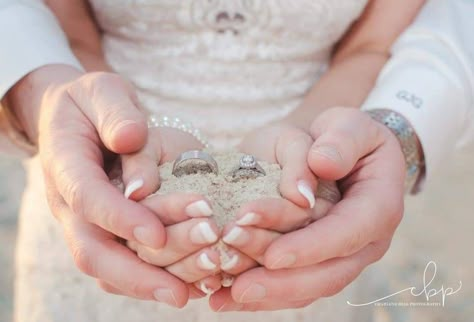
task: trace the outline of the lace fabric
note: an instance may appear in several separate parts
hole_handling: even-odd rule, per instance
[[[109,64],[118,72],[129,79],[137,88],[140,99],[145,108],[154,113],[169,114],[191,121],[208,135],[212,144],[218,148],[233,147],[245,133],[271,122],[281,119],[298,106],[305,94],[319,78],[326,68],[334,45],[365,7],[367,0],[195,0],[92,0],[93,9],[104,33],[104,49]]]

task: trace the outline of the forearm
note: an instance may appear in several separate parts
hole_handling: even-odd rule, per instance
[[[359,108],[373,87],[380,71],[389,58],[390,48],[399,35],[409,26],[425,1],[421,0],[371,0],[360,18],[350,29],[338,45],[333,57],[331,65],[328,71],[316,85],[311,89],[301,105],[286,119],[293,124],[307,129],[316,116],[328,108],[336,106],[342,106]]]
[[[373,87],[380,71],[388,59],[388,54],[368,50],[366,51],[362,50],[334,62],[326,73],[307,94],[300,106],[285,119],[286,122],[304,129],[309,129],[310,124],[320,113],[329,108],[337,106],[352,107],[359,108]]]

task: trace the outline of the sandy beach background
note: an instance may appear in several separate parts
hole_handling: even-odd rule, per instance
[[[459,153],[455,160],[446,160],[442,173],[436,176],[423,194],[415,198],[408,198],[405,217],[395,237],[390,250],[381,261],[367,269],[357,281],[362,285],[363,292],[357,298],[346,300],[358,303],[369,302],[414,285],[421,291],[423,284],[423,273],[428,262],[433,261],[437,266],[436,276],[429,288],[438,290],[452,287],[456,289],[462,283],[462,289],[456,294],[446,297],[445,306],[430,307],[378,306],[373,305],[362,308],[354,308],[362,318],[358,321],[365,321],[369,315],[375,322],[399,322],[403,321],[432,322],[466,322],[474,320],[474,259],[471,251],[474,246],[474,153]],[[14,265],[14,250],[16,234],[16,216],[25,181],[21,165],[17,160],[0,156],[0,322],[11,322],[12,316]],[[417,298],[405,293],[385,302],[407,303],[426,302],[423,296]],[[430,303],[441,302],[441,294],[430,298]],[[432,272],[426,275],[432,276]]]

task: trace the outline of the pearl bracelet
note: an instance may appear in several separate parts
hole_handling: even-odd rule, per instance
[[[157,128],[166,127],[179,130],[186,133],[191,135],[203,145],[207,148],[210,146],[207,140],[200,130],[196,128],[189,122],[185,122],[177,117],[150,115],[148,119],[148,128]]]

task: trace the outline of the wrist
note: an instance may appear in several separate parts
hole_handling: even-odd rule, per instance
[[[11,119],[10,121],[17,131],[25,136],[25,140],[31,142],[31,144],[36,145],[38,138],[38,133],[40,113],[43,104],[43,99],[48,90],[69,82],[81,76],[84,73],[71,66],[70,65],[49,65],[41,67],[29,73],[10,89],[3,100],[2,105],[7,109]]]

